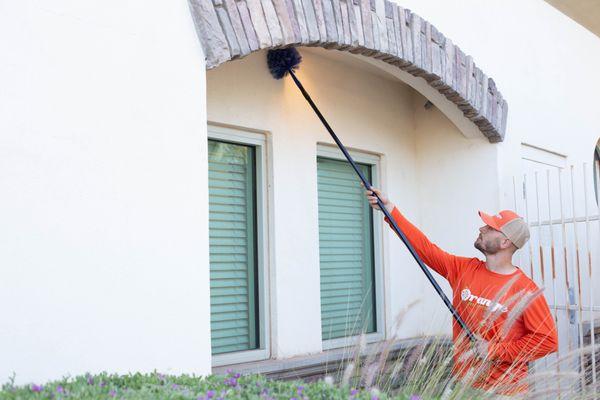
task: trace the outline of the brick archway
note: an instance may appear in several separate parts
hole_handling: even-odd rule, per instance
[[[314,46],[345,51],[381,60],[424,80],[458,107],[467,118],[472,121],[490,142],[500,142],[504,139],[508,106],[492,79],[477,67],[472,59],[428,22],[409,10],[387,0],[189,0],[191,11],[206,58],[207,69],[212,69],[227,61],[243,57],[258,50],[288,46]]]

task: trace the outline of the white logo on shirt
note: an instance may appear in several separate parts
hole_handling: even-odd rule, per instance
[[[471,293],[470,289],[466,288],[461,291],[461,300],[463,301],[475,303],[487,307],[491,307],[493,312],[499,310],[503,313],[508,312],[508,308],[501,304],[485,298],[475,295]]]

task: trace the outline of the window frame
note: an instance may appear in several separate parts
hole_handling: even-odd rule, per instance
[[[381,219],[374,214],[372,219],[373,239],[373,253],[375,292],[375,300],[374,304],[376,315],[376,331],[365,335],[366,343],[371,343],[383,340],[385,338],[386,326],[386,320],[384,296],[385,293],[383,255],[383,224]],[[356,162],[370,165],[371,169],[372,183],[375,187],[380,186],[380,177],[381,157],[375,154],[362,151],[352,150],[347,151]],[[361,335],[354,335],[352,336],[323,340],[322,345],[323,350],[327,350],[351,346],[353,346],[359,342]],[[346,160],[345,156],[336,146],[328,144],[318,143],[315,163],[318,157],[322,157],[339,160]],[[319,292],[319,301],[321,294],[320,289]],[[320,257],[318,266],[320,267]]]
[[[269,250],[268,215],[267,145],[267,138],[265,133],[230,127],[208,122],[207,128],[207,140],[214,140],[243,145],[249,145],[255,147],[255,189],[256,197],[255,201],[256,207],[256,244],[258,289],[256,292],[258,305],[259,348],[234,352],[211,355],[212,367],[217,367],[240,363],[264,360],[270,357],[270,314],[269,267]]]
[[[532,163],[539,164],[540,168],[547,169],[549,167],[553,167],[563,169],[567,167],[567,155],[545,148],[522,142],[520,152],[521,160],[528,161]]]

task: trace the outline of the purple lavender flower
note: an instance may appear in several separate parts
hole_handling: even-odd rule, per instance
[[[172,383],[172,389],[178,389],[179,387],[179,385],[174,383],[173,385]]]
[[[240,373],[236,373],[232,376],[236,379],[239,379],[241,375]]]
[[[379,400],[379,397],[377,395],[373,395],[371,398],[371,400]]]
[[[290,398],[290,400],[299,400],[295,397],[291,397],[293,398]]]
[[[86,380],[88,385],[92,385],[94,384],[94,380],[92,376],[88,374]]]
[[[234,377],[230,378],[225,380],[225,384],[228,386],[230,386],[234,387],[238,385],[237,379]]]
[[[304,388],[303,386],[299,386],[298,385],[297,390],[298,395],[300,395],[301,397]]]
[[[32,392],[36,392],[38,393],[42,391],[43,391],[44,388],[43,385],[40,385],[32,384],[30,388]]]
[[[216,392],[214,390],[211,390],[207,391],[206,395],[206,399],[211,399],[215,396]]]
[[[350,393],[351,396],[355,396],[358,392],[358,390],[356,389],[352,389]]]
[[[415,394],[411,395],[411,396],[409,400],[422,400],[422,397],[420,395]]]
[[[106,386],[106,382],[104,381],[103,380],[100,384],[100,387],[105,387]]]
[[[116,395],[116,391],[114,390],[110,390],[108,394],[111,397],[115,397]]]
[[[59,393],[65,393],[65,389],[60,385],[58,387],[57,385],[56,391]]]

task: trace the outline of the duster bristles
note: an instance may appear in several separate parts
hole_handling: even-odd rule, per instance
[[[276,79],[280,79],[287,75],[290,70],[296,70],[302,59],[296,48],[292,47],[273,50],[269,50],[267,54],[267,59],[268,67],[272,75]]]

